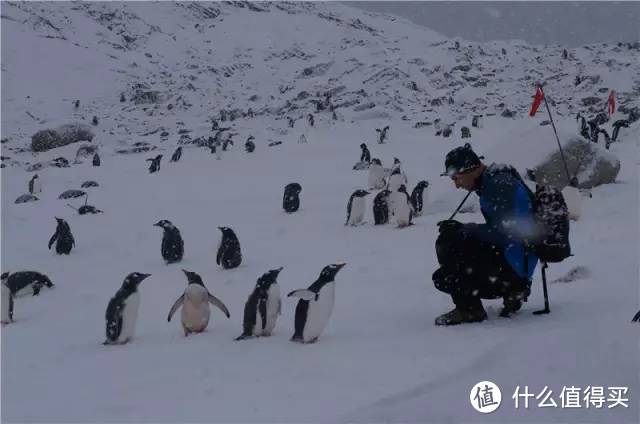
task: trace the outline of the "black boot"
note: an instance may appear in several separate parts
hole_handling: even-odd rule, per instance
[[[444,326],[455,325],[465,323],[481,322],[488,318],[479,298],[475,297],[472,297],[467,299],[454,299],[454,303],[456,303],[456,307],[449,312],[438,316],[435,320],[435,325]]]
[[[503,298],[503,308],[499,315],[502,317],[509,317],[513,314],[520,310],[523,302],[526,302],[530,293],[530,289],[527,284],[524,288],[520,287],[516,289],[510,289],[507,293]]]

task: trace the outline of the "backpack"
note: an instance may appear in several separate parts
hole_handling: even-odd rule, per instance
[[[540,230],[537,238],[527,241],[532,250],[542,262],[553,263],[560,262],[572,255],[569,239],[570,226],[568,209],[561,191],[552,186],[537,184],[535,194],[531,191],[514,167],[509,167],[512,174],[522,183],[529,193],[532,203],[534,218]]]

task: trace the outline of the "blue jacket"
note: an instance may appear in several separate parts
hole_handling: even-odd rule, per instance
[[[479,197],[481,211],[487,224],[466,224],[472,235],[483,241],[504,247],[504,254],[507,261],[518,275],[523,278],[525,277],[525,239],[533,234],[535,229],[535,222],[532,203],[528,190],[520,179],[512,174],[508,167],[494,164],[488,166],[479,179],[478,184],[475,190]],[[527,278],[531,279],[537,263],[538,259],[530,249],[527,253],[528,259]]]

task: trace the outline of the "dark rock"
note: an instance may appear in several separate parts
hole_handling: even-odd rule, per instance
[[[506,108],[502,111],[501,115],[502,117],[511,118],[515,117],[516,116],[516,112],[512,111],[507,108]]]
[[[40,152],[47,151],[51,149],[63,146],[80,141],[92,141],[95,136],[88,125],[78,123],[68,124],[52,129],[47,129],[39,131],[32,136],[31,149],[36,152]]]
[[[601,102],[602,100],[601,98],[592,96],[590,96],[581,99],[583,106],[588,106],[595,105]]]

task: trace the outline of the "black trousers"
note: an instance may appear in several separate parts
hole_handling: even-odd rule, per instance
[[[439,290],[450,295],[458,308],[473,308],[481,305],[480,299],[490,299],[503,298],[515,293],[519,293],[529,288],[530,282],[525,278],[518,276],[504,257],[503,246],[492,245],[477,239],[466,233],[463,226],[457,229],[442,232],[436,242],[436,250],[440,267],[434,272],[432,277],[435,287]]]

